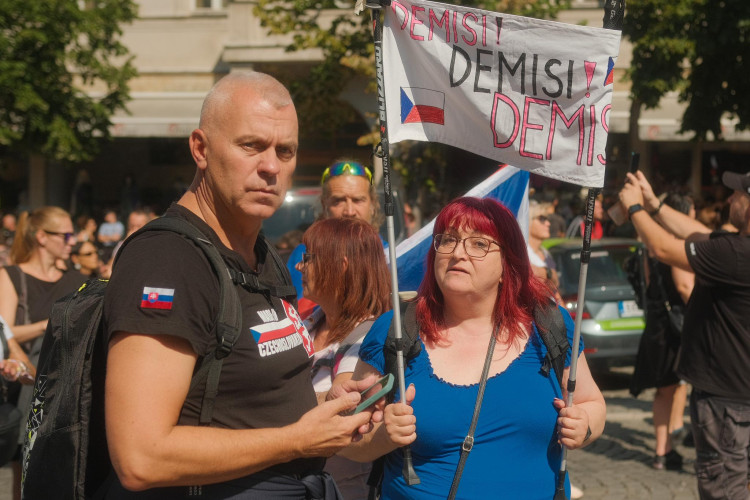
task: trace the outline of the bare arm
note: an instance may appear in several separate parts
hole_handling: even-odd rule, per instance
[[[643,205],[648,212],[652,213],[658,210],[655,218],[666,230],[679,239],[685,240],[694,235],[709,234],[711,230],[695,219],[666,205],[662,205],[645,176],[640,170],[634,175],[628,172],[627,177],[628,182],[632,183],[640,187],[643,198]],[[626,210],[630,205],[625,205]]]
[[[569,449],[574,449],[586,446],[595,440],[603,433],[606,417],[606,405],[603,397],[591,374],[584,353],[578,358],[576,376],[576,387],[573,397],[574,406],[567,408],[562,400],[555,400],[555,406],[559,409],[560,441]],[[570,368],[566,368],[563,375],[563,387],[567,386]],[[588,429],[592,430],[589,440],[584,440]]]
[[[695,274],[672,266],[671,270],[673,282],[684,304],[687,304],[693,290],[695,282]]]
[[[14,338],[20,343],[26,342],[34,339],[44,334],[47,324],[47,319],[26,325],[15,325],[16,321],[16,312],[18,305],[18,296],[9,275],[5,269],[0,269],[0,297],[3,297],[0,301],[0,314],[9,325],[13,325]]]
[[[368,412],[343,418],[340,413],[354,407],[359,400],[359,394],[355,393],[321,404],[307,413],[296,423],[280,428],[231,430],[218,428],[177,425],[180,410],[187,394],[197,357],[186,340],[168,336],[159,337],[117,332],[110,342],[106,382],[105,415],[110,454],[116,472],[126,489],[140,490],[154,487],[213,483],[241,477],[296,458],[331,455],[351,442],[358,429],[370,420]]]

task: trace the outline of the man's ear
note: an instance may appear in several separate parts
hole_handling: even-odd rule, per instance
[[[195,129],[191,134],[189,140],[189,145],[191,153],[198,168],[204,171],[207,166],[207,137],[204,131],[200,129]]]

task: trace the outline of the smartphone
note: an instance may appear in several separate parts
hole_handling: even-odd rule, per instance
[[[376,403],[381,398],[390,392],[393,386],[394,379],[393,375],[389,373],[380,379],[372,385],[363,391],[360,392],[362,400],[351,414],[356,414],[366,409]],[[367,394],[379,385],[382,387],[367,398]]]
[[[631,153],[630,173],[631,173],[635,174],[639,167],[640,154],[635,152]]]

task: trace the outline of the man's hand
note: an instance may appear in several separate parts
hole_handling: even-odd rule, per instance
[[[559,415],[557,420],[558,426],[558,441],[568,449],[574,449],[583,447],[589,427],[589,417],[585,410],[577,406],[567,407],[565,401],[556,397],[553,402],[554,407],[558,410]]]
[[[637,182],[640,187],[643,196],[644,204],[644,208],[649,212],[653,212],[657,210],[661,202],[654,192],[650,184],[643,173],[639,170],[635,175]],[[632,174],[628,174],[630,177]]]
[[[326,401],[330,401],[354,392],[359,393],[371,387],[379,378],[375,375],[371,374],[361,380],[356,380],[350,379],[340,383],[335,383],[328,392],[326,397]],[[360,429],[358,434],[363,435],[371,431],[374,423],[382,422],[383,418],[383,410],[385,406],[385,398],[381,398],[372,406],[366,410],[371,416],[371,421]]]
[[[626,210],[634,204],[643,204],[644,200],[641,188],[637,178],[633,174],[627,173],[627,180],[625,185],[619,193],[618,197]]]
[[[407,389],[405,393],[405,403],[396,403],[386,406],[384,413],[384,418],[386,429],[389,439],[395,444],[399,446],[405,446],[410,444],[416,440],[416,421],[411,404],[415,396],[415,387],[412,383]]]
[[[333,400],[324,402],[306,413],[298,422],[291,426],[295,428],[294,437],[295,441],[299,436],[300,451],[303,456],[312,457],[324,456],[329,457],[361,437],[360,430],[364,428],[370,431],[372,414],[371,410],[366,410],[354,415],[347,416],[343,414],[354,409],[360,400],[359,392],[351,392]]]

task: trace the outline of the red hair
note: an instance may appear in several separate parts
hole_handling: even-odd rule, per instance
[[[536,306],[549,300],[551,292],[545,283],[533,274],[528,258],[526,242],[514,216],[506,207],[495,200],[464,197],[451,202],[441,210],[434,225],[433,234],[445,233],[450,229],[472,230],[488,235],[500,245],[504,279],[498,285],[498,294],[495,305],[493,322],[494,326],[503,326],[508,333],[510,343],[525,335],[533,320],[533,311]],[[425,276],[419,289],[417,303],[417,317],[422,335],[431,342],[440,342],[439,330],[444,326],[444,299],[436,280],[434,268],[435,250],[431,244],[428,256]]]
[[[377,317],[391,308],[390,289],[390,278],[382,242],[375,228],[364,221],[352,218],[330,218],[317,221],[304,233],[302,240],[308,252],[315,255],[307,265],[312,266],[316,289],[332,294],[341,309],[339,318],[335,324],[331,326],[329,337],[331,343],[342,341],[361,321],[371,317]]]

